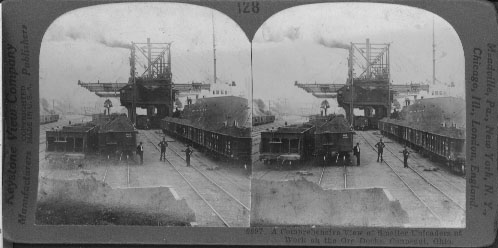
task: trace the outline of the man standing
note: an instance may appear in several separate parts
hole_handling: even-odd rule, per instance
[[[358,142],[354,148],[353,147],[353,152],[357,159],[357,166],[360,166],[360,149],[359,144]]]
[[[383,162],[383,149],[385,146],[385,145],[382,140],[382,137],[380,140],[375,146],[376,147],[378,151],[378,155],[377,162],[379,162],[379,157],[380,159],[380,161]]]
[[[163,139],[158,145],[159,145],[161,150],[160,160],[161,162],[164,157],[165,162],[166,161],[165,156],[166,148],[168,147],[168,143],[166,142],[164,136]]]
[[[144,149],[141,141],[140,143],[137,147],[137,153],[140,157],[140,164],[143,164],[143,155]]]
[[[190,148],[190,144],[189,146],[188,144],[186,150],[183,151],[186,153],[186,159],[187,167],[191,166],[190,165],[190,156],[193,152],[193,149]]]
[[[404,150],[401,152],[399,153],[402,153],[404,158],[404,168],[408,168],[408,164],[407,161],[410,153],[407,149],[407,146],[404,146]]]

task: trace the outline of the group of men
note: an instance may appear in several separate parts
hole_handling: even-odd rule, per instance
[[[168,147],[168,143],[164,138],[158,145],[160,148],[161,153],[160,156],[160,161],[166,161],[166,148]],[[385,147],[385,145],[381,138],[379,142],[375,146],[377,149],[378,158],[377,156],[377,162],[383,162],[383,150]],[[190,166],[190,159],[192,152],[193,154],[193,149],[187,144],[187,148],[181,152],[185,152],[186,158],[186,163],[187,167]],[[357,166],[360,166],[360,147],[358,142],[353,149],[353,155],[356,156],[357,162]],[[141,141],[137,148],[137,154],[140,158],[140,164],[143,164],[143,157],[144,151],[143,144]],[[408,151],[406,146],[404,146],[404,150],[399,153],[403,153],[404,163],[404,167],[407,168],[408,166],[408,159],[410,152]]]
[[[380,141],[374,146],[377,148],[377,152],[378,156],[377,158],[377,162],[383,162],[383,150],[385,147],[385,145],[381,137]],[[360,166],[360,147],[358,142],[355,147],[353,149],[353,155],[356,156],[357,162],[357,166]],[[402,153],[403,154],[404,162],[404,167],[407,168],[408,168],[408,158],[410,153],[407,149],[407,146],[404,146],[404,150],[399,153]]]
[[[168,146],[168,140],[167,142],[163,136],[163,140],[157,145],[160,147],[161,154],[160,152],[160,161],[166,161],[166,149]],[[185,152],[186,158],[185,158],[187,167],[188,166],[190,166],[190,158],[193,151],[193,150],[188,143],[186,150],[181,151]],[[142,141],[141,143],[137,146],[136,151],[137,154],[140,158],[140,164],[142,165],[143,163],[144,149]]]

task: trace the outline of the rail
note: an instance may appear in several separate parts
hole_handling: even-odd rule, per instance
[[[461,209],[464,210],[466,209],[463,207],[456,201],[442,190],[431,182],[430,181],[430,180],[425,177],[416,170],[410,166],[407,167],[414,172],[427,183],[438,191],[453,202]],[[387,150],[396,158],[400,161],[403,162],[404,162],[399,156],[399,154],[394,153],[388,145],[386,145]]]
[[[406,182],[394,169],[384,158],[384,163],[390,167],[390,168],[394,173],[403,183],[418,200],[430,211],[432,215],[438,219],[440,223],[444,223],[443,222],[440,216],[433,211],[420,197]],[[376,152],[377,152],[377,149],[365,138],[361,132],[356,132],[359,133],[362,137],[364,141]]]
[[[193,186],[191,182],[167,159],[165,157],[165,159],[171,166],[185,181],[194,191],[208,206],[223,223],[226,227],[230,227],[230,226],[227,222],[221,215],[207,200],[207,199],[202,196],[202,195],[195,186]],[[152,142],[148,136],[144,134],[144,135],[149,142],[159,151],[161,151],[160,150],[154,142]]]
[[[347,189],[347,174],[348,172],[347,167],[345,161],[343,164],[343,175],[344,183],[343,188],[346,189]],[[326,167],[326,163],[325,163],[322,168],[318,182],[318,185],[321,186],[327,165]]]
[[[203,201],[207,204],[223,223],[225,226],[230,227],[228,223],[216,209],[209,202],[199,191],[174,165],[167,158],[166,160],[172,167],[189,185]],[[226,194],[232,199],[248,211],[251,210],[241,202],[234,196],[227,191],[198,169],[194,166],[190,167],[192,168],[207,180],[221,190]],[[146,136],[144,131],[144,135],[148,141],[159,151],[160,151],[159,147],[155,143],[151,141],[151,139],[147,134]],[[167,148],[170,150],[183,160],[187,160],[182,156],[176,151],[169,147]],[[156,141],[159,141],[159,138],[156,137]]]

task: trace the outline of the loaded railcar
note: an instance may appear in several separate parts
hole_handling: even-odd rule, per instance
[[[385,118],[379,121],[378,126],[382,134],[401,143],[405,144],[420,153],[432,159],[443,163],[452,170],[458,173],[465,174],[465,110],[465,102],[461,99],[450,97],[436,98],[419,100],[414,104],[404,108],[401,112],[398,119]]]
[[[247,99],[233,96],[224,96],[222,97],[205,98],[199,99],[193,104],[188,104],[181,113],[176,111],[173,117],[166,117],[161,120],[161,127],[164,133],[178,138],[187,143],[190,143],[204,151],[215,156],[245,163],[249,163],[251,156],[251,147],[250,124],[248,103]]]
[[[311,116],[309,122],[303,124],[280,127],[275,130],[267,131],[261,133],[260,153],[260,160],[267,162],[305,161],[315,159],[318,161],[328,163],[336,163],[341,158],[349,162],[350,154],[353,147],[353,131],[350,129],[349,124],[343,115],[332,115],[328,116]]]
[[[378,119],[377,117],[361,116],[355,116],[354,119],[354,129],[357,130],[366,130],[377,129],[378,127]]]
[[[137,131],[133,126],[126,116],[114,115],[109,116],[99,115],[94,115],[91,122],[68,125],[61,128],[46,131],[46,152],[57,154],[71,153],[90,154],[113,155],[132,155],[136,145],[136,137]]]
[[[103,125],[101,125],[98,131],[98,153],[108,155],[114,154],[121,155],[127,155],[131,156],[135,150],[136,146],[136,138],[138,131],[134,127],[130,120],[126,116],[117,116]]]
[[[167,117],[162,120],[162,126],[163,132],[183,141],[212,154],[219,157],[223,157],[235,160],[248,161],[250,160],[251,146],[250,129],[245,129],[241,130],[236,128],[227,128],[223,130],[213,131],[208,131],[190,124],[188,121],[170,117]]]
[[[53,122],[57,122],[59,119],[59,115],[57,114],[52,114],[48,115],[40,115],[40,125],[43,124],[51,123]]]
[[[283,163],[287,162],[292,163],[292,161],[300,161],[309,159],[313,156],[314,144],[313,137],[315,126],[308,124],[303,124],[301,125],[292,125],[278,128],[275,130],[266,131],[261,133],[260,151],[260,155],[259,159],[264,161],[266,163],[279,162]]]
[[[61,128],[46,131],[46,152],[73,153],[80,153],[84,154],[94,152],[96,151],[97,144],[98,140],[98,136],[97,132],[98,128],[94,125],[87,123],[77,124],[66,126],[64,126]]]
[[[349,159],[350,153],[353,147],[353,131],[350,129],[349,124],[343,115],[333,115],[326,119],[316,119],[315,123],[316,127],[315,136],[315,153],[317,157],[321,158],[325,161],[332,159],[333,161],[337,162],[339,158],[345,159]]]
[[[273,115],[262,115],[260,116],[253,116],[252,119],[252,125],[255,126],[261,125],[269,123],[273,123],[275,120],[275,116]]]

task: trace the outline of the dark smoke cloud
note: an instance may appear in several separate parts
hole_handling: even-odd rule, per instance
[[[49,105],[48,101],[44,98],[41,98],[40,102],[40,106],[42,111],[42,113],[46,113],[46,114],[50,113]]]
[[[320,36],[315,39],[315,41],[319,44],[329,48],[350,49],[350,44],[348,44],[335,40],[327,40],[321,36]]]
[[[266,106],[263,100],[259,99],[254,99],[254,103],[255,103],[257,108],[260,112],[264,113],[266,109]]]

